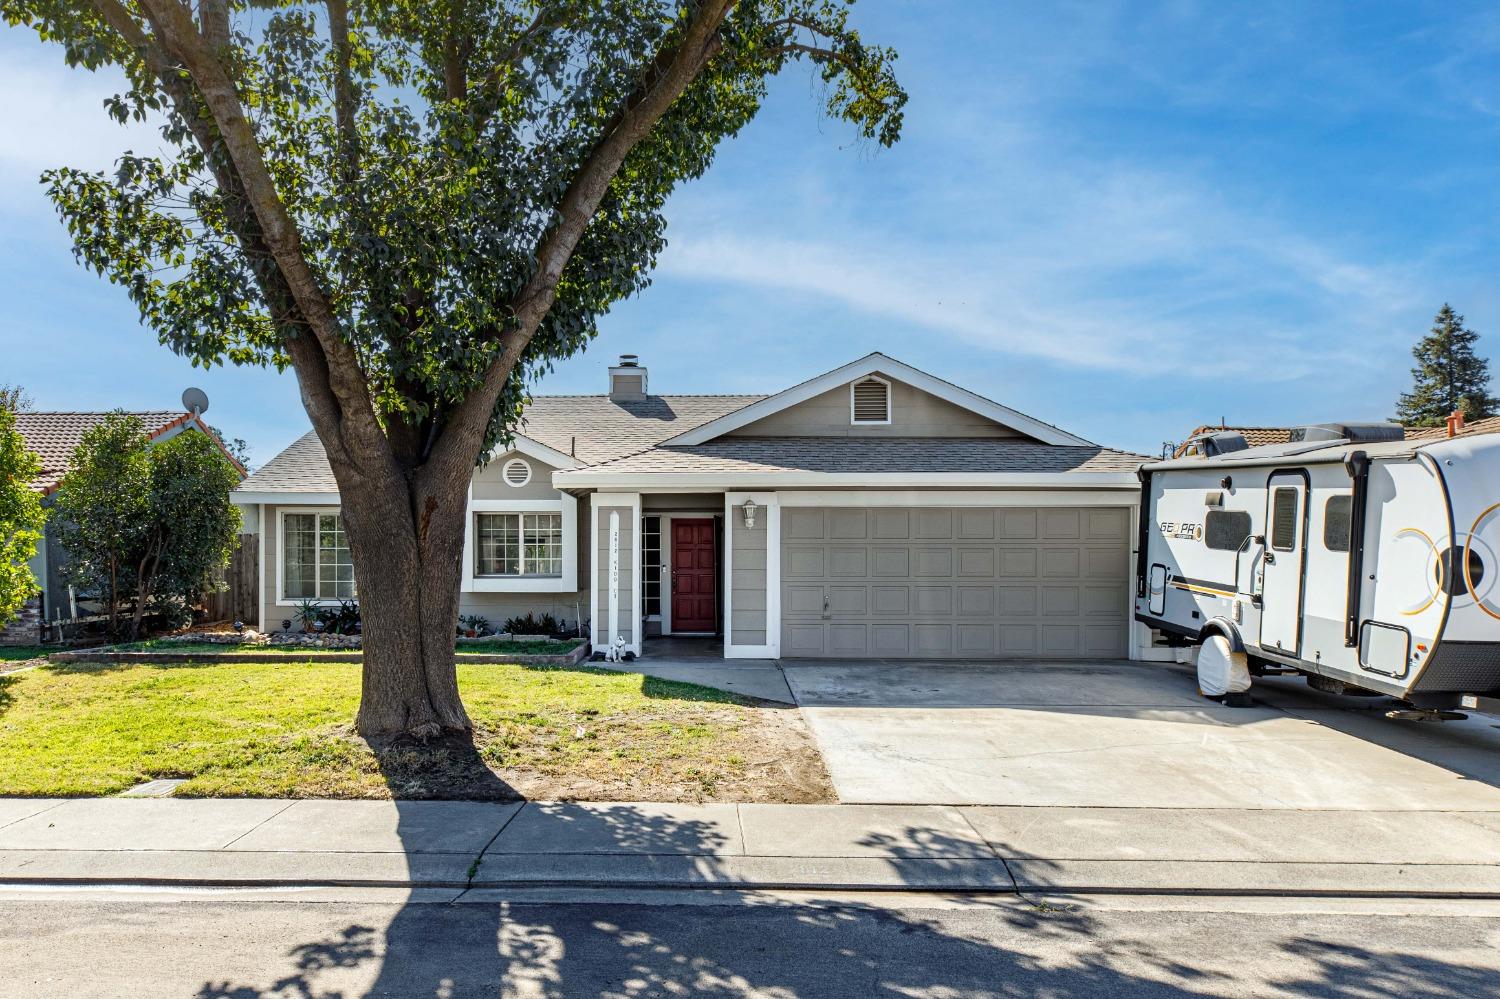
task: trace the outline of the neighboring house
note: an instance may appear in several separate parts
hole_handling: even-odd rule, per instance
[[[608,395],[535,397],[510,449],[495,455],[473,473],[460,613],[485,615],[497,628],[509,617],[531,611],[584,622],[597,648],[619,640],[642,655],[655,635],[719,636],[725,657],[1078,658],[1133,655],[1151,642],[1149,632],[1130,620],[1131,549],[1137,526],[1139,455],[1109,450],[877,353],[770,396],[651,395],[647,370],[629,356],[610,369]],[[303,598],[327,602],[355,596],[351,559],[341,531],[337,490],[319,439],[309,433],[241,484],[235,502],[259,508],[252,519],[261,533],[262,628],[279,630]]]
[[[1467,423],[1460,420],[1456,421],[1456,436],[1463,436],[1475,434],[1500,433],[1500,416],[1494,416]],[[1447,427],[1432,427],[1412,428],[1408,427],[1404,436],[1409,440],[1426,440],[1446,437],[1449,433]]]
[[[73,456],[85,432],[114,413],[106,412],[45,412],[28,411],[16,413],[16,427],[29,449],[39,456],[42,472],[31,484],[31,488],[42,495],[44,507],[49,507],[64,475],[69,471]],[[38,597],[26,605],[17,620],[0,632],[0,642],[29,643],[39,640],[41,624],[77,616],[76,598],[63,575],[65,557],[57,538],[57,525],[49,518],[42,541],[30,566],[42,590]],[[187,430],[208,433],[218,442],[199,413],[178,410],[125,413],[142,421],[150,441],[159,443]],[[226,455],[244,475],[245,469],[225,450]]]

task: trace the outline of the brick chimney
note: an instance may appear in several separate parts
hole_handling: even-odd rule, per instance
[[[640,365],[638,356],[633,354],[622,354],[617,365],[613,366],[609,369],[609,398],[615,402],[632,401],[640,401],[646,399],[648,388],[647,379],[648,373],[646,368]]]
[[[1446,418],[1447,438],[1453,438],[1462,433],[1464,426],[1464,415],[1462,409],[1456,409]]]

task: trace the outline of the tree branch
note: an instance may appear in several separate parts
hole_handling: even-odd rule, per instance
[[[662,47],[638,86],[608,122],[559,201],[554,224],[543,236],[535,249],[536,270],[512,301],[513,328],[502,334],[503,349],[487,369],[481,387],[468,395],[451,418],[448,430],[438,441],[430,463],[441,469],[460,461],[472,462],[501,392],[556,297],[558,283],[566,266],[625,159],[695,79],[720,46],[718,31],[735,0],[702,0],[675,46]]]
[[[339,322],[324,291],[302,252],[300,235],[275,186],[233,82],[194,27],[186,9],[175,0],[139,0],[169,52],[181,60],[213,118],[267,246],[301,315],[321,348],[326,364],[305,374],[311,377],[324,377],[338,405],[336,414],[309,412],[312,418],[331,417],[332,422],[318,428],[325,442],[335,436],[372,466],[389,463],[389,454],[357,356],[341,334]],[[290,349],[294,362],[307,355],[304,350]]]

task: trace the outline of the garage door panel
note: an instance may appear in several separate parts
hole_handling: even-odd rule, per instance
[[[1042,540],[1076,540],[1082,538],[1082,511],[1075,509],[1048,509],[1042,510]]]
[[[915,554],[915,575],[919,577],[951,577],[954,573],[954,552],[952,548],[918,548]]]
[[[958,529],[957,537],[966,540],[990,540],[995,538],[995,511],[987,509],[965,509],[957,511]]]
[[[1117,656],[1125,653],[1128,620],[1128,510],[1087,508],[910,508],[783,509],[783,655],[816,657],[935,658],[1063,658]]]
[[[998,551],[999,569],[999,577],[1035,577],[1038,572],[1038,552],[1033,548],[1020,549],[1016,548],[1006,548]]]
[[[915,600],[914,614],[919,617],[934,616],[950,616],[953,611],[953,589],[948,586],[918,586],[913,589]]]
[[[864,540],[868,535],[868,512],[862,509],[836,509],[829,511],[827,520],[828,538],[837,540],[854,539]]]
[[[960,586],[957,590],[957,611],[960,616],[969,617],[992,617],[995,613],[995,588],[988,586]]]
[[[825,515],[823,510],[817,509],[788,508],[782,512],[782,529],[784,538],[795,539],[820,540],[825,538]]]
[[[1080,612],[1080,596],[1078,586],[1046,586],[1041,589],[1041,614],[1045,617],[1076,617]]]
[[[906,577],[910,575],[910,552],[904,548],[873,548],[871,555],[872,575],[879,577]]]
[[[920,539],[934,539],[951,540],[954,536],[954,526],[953,511],[948,509],[920,509],[915,511],[915,538]]]
[[[1024,586],[1008,585],[996,588],[1000,598],[999,614],[1004,617],[1030,617],[1038,614],[1038,589],[1034,586]]]
[[[907,616],[911,611],[910,588],[906,586],[877,586],[872,588],[873,608],[876,614],[886,616]]]
[[[1082,555],[1076,548],[1056,548],[1043,550],[1040,559],[1042,576],[1052,578],[1077,578],[1082,573]]]
[[[910,511],[906,509],[890,508],[877,508],[870,511],[871,537],[878,540],[908,540],[911,536]]]
[[[830,549],[828,558],[829,576],[846,578],[853,577],[864,578],[869,575],[869,554],[866,548],[835,547]]]
[[[950,657],[954,652],[952,625],[942,624],[919,624],[913,627],[913,654],[926,657]]]
[[[995,575],[996,555],[994,548],[960,548],[958,552],[958,576],[970,578],[991,578]]]
[[[829,612],[835,616],[852,615],[863,616],[869,612],[868,589],[864,586],[841,586],[836,585],[828,587],[829,605]]]
[[[782,562],[784,575],[789,578],[823,578],[826,574],[826,552],[820,548],[795,547],[788,551]]]

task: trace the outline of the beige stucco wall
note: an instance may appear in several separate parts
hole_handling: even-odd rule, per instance
[[[555,467],[528,456],[510,452],[499,456],[486,465],[476,469],[472,481],[472,495],[475,500],[550,500],[558,498],[558,491],[550,485]],[[524,461],[533,469],[531,479],[526,485],[517,487],[507,484],[502,477],[503,467],[514,458]]]
[[[1024,438],[1020,433],[909,385],[887,377],[891,384],[892,423],[888,425],[850,425],[850,388],[846,384],[731,432],[728,436],[807,436],[826,437],[830,436]]]

